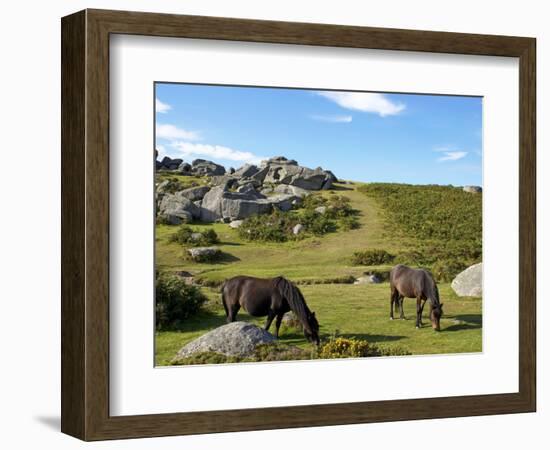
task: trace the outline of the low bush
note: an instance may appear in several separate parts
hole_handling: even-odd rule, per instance
[[[170,241],[189,246],[207,246],[219,243],[219,238],[217,234],[213,229],[199,230],[195,230],[187,225],[181,225],[175,233],[170,236]]]
[[[347,231],[356,229],[360,228],[360,223],[356,216],[347,216],[343,217],[340,221],[340,226],[342,230]]]
[[[298,219],[292,214],[276,210],[268,215],[255,215],[245,219],[238,229],[239,235],[244,239],[252,241],[279,242],[285,242],[294,236],[292,228],[299,223]]]
[[[155,286],[156,301],[155,308],[156,326],[157,330],[174,328],[181,324],[184,320],[197,313],[201,307],[207,300],[206,296],[202,293],[198,287],[186,284],[185,280],[176,275],[170,274],[157,274]]]
[[[382,249],[366,249],[366,250],[354,252],[352,256],[352,265],[361,265],[374,266],[378,265],[387,264],[393,262],[395,257],[386,251]]]
[[[375,353],[376,347],[370,345],[367,341],[350,338],[335,337],[322,344],[318,350],[317,358],[324,359],[344,358],[353,357],[364,357],[371,356]]]
[[[328,214],[324,214],[309,210],[306,210],[301,216],[301,222],[305,227],[307,231],[316,236],[321,236],[328,233],[336,230],[337,226],[336,222],[330,218]]]

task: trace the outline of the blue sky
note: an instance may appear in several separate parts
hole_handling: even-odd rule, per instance
[[[178,157],[188,161],[198,158],[210,159],[227,167],[237,168],[246,163],[257,163],[265,158],[282,155],[296,160],[302,165],[313,168],[320,166],[331,170],[341,179],[370,182],[374,181],[425,184],[481,185],[482,119],[482,98],[472,97],[311,90],[156,83],[156,146],[162,156]]]

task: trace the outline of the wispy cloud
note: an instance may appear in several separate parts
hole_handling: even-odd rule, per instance
[[[377,114],[382,117],[399,114],[406,108],[405,104],[391,101],[388,97],[383,94],[377,93],[347,92],[325,91],[320,91],[316,93],[336,103],[340,106],[347,109]]]
[[[336,123],[348,123],[352,122],[353,118],[351,115],[311,115],[310,118],[317,121]]]
[[[157,98],[155,100],[155,108],[157,113],[166,113],[173,108],[172,107],[172,106],[161,101]]]
[[[435,147],[434,151],[443,154],[436,160],[440,162],[449,161],[456,161],[461,159],[465,157],[468,153],[467,151],[459,150],[449,146],[445,146],[441,147]]]
[[[443,154],[445,155],[438,158],[438,161],[442,162],[445,161],[455,161],[464,158],[468,153],[469,152],[461,151],[455,151],[453,152],[446,152]]]
[[[180,139],[191,141],[196,141],[201,139],[200,135],[198,132],[186,130],[171,124],[156,124],[156,138],[171,140],[175,140]]]
[[[200,144],[183,141],[173,141],[170,145],[178,151],[183,158],[192,159],[198,157],[208,157],[217,160],[223,160],[243,162],[256,164],[267,158],[262,156],[257,155],[251,152],[238,150],[223,146],[218,145]]]

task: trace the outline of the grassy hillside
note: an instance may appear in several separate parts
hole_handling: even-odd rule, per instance
[[[251,242],[242,239],[237,231],[224,224],[192,224],[193,229],[214,229],[222,242],[218,245],[228,257],[217,263],[194,263],[186,259],[184,246],[169,240],[178,227],[157,224],[156,233],[156,255],[157,269],[164,271],[186,270],[204,285],[213,285],[235,275],[270,277],[282,275],[300,284],[308,305],[317,313],[323,336],[335,334],[398,345],[415,354],[481,351],[481,298],[461,299],[455,296],[447,282],[439,283],[445,313],[442,323],[442,333],[435,333],[427,327],[417,331],[414,326],[414,301],[406,300],[405,307],[409,320],[389,322],[389,284],[372,285],[334,284],[352,276],[358,277],[371,270],[387,271],[392,266],[400,262],[436,267],[441,256],[447,265],[457,260],[459,265],[476,260],[481,249],[481,195],[468,194],[451,187],[420,187],[401,185],[380,185],[355,183],[351,185],[336,185],[334,191],[321,191],[321,196],[345,195],[358,214],[359,229],[345,231],[341,230],[318,237],[312,236],[299,240],[279,243]],[[204,287],[204,291],[211,300],[203,312],[186,322],[179,330],[159,332],[156,339],[157,364],[167,364],[183,344],[226,322],[218,291]],[[354,265],[351,258],[354,252],[372,248],[385,250],[393,256],[391,263],[370,266]],[[282,331],[281,341],[301,346],[307,345],[303,336],[291,330]],[[240,311],[239,318],[263,325],[264,319],[252,318]],[[463,241],[467,254],[462,256],[447,249],[461,249]],[[407,213],[396,219],[397,210]],[[417,256],[420,264],[407,260]],[[405,200],[407,204],[397,203],[397,197]]]

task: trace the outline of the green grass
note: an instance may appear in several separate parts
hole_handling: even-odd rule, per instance
[[[444,304],[444,315],[441,321],[442,332],[434,332],[429,323],[427,305],[424,312],[424,328],[415,329],[415,301],[407,298],[404,305],[407,320],[389,320],[389,283],[383,283],[376,285],[354,285],[336,284],[300,286],[310,308],[315,311],[320,324],[321,337],[325,339],[334,334],[344,337],[352,337],[387,346],[396,345],[416,354],[479,352],[482,348],[482,315],[480,298],[458,298],[447,284],[440,284],[441,299]],[[210,300],[204,311],[186,321],[179,331],[158,332],[156,336],[156,365],[167,365],[182,346],[206,332],[226,323],[219,293],[217,289],[203,288]],[[284,326],[281,327],[280,339],[282,343],[295,345],[302,348],[308,348],[311,344],[307,343],[302,333]],[[253,318],[241,310],[237,319],[263,326],[266,318]]]
[[[225,224],[192,224],[195,229],[214,229],[220,240],[219,246],[226,256],[222,261],[214,263],[195,263],[187,260],[182,245],[170,241],[170,237],[178,227],[163,225],[156,226],[156,257],[157,269],[167,271],[183,270],[191,272],[197,279],[206,282],[219,282],[236,275],[267,277],[284,276],[297,283],[319,283],[351,276],[358,277],[371,270],[386,270],[401,261],[395,260],[390,264],[375,266],[354,265],[351,258],[354,252],[372,248],[385,250],[394,256],[415,250],[422,242],[409,232],[397,231],[388,224],[388,212],[382,208],[382,202],[379,197],[361,192],[363,184],[357,183],[350,185],[337,185],[334,192],[348,197],[352,208],[358,210],[359,229],[333,232],[320,237],[308,237],[302,240],[279,243],[249,242],[239,237],[239,233]],[[414,354],[476,352],[481,350],[481,298],[459,298],[451,291],[449,283],[439,283],[441,299],[445,303],[441,334],[434,332],[428,324],[427,307],[424,316],[425,328],[416,331],[414,324],[415,300],[405,299],[405,310],[408,320],[389,320],[389,285],[384,283],[379,285],[313,284],[300,286],[310,308],[315,311],[324,337],[337,333],[344,337],[357,337],[375,343],[400,346]],[[179,331],[159,332],[156,336],[156,363],[162,365],[168,364],[182,345],[225,323],[225,318],[218,290],[202,288],[210,300],[202,312],[187,321]],[[283,329],[281,341],[303,347],[308,346],[302,334],[290,329]],[[253,318],[240,311],[239,319],[263,325],[266,318]],[[322,191],[321,195],[330,196],[332,191]]]

